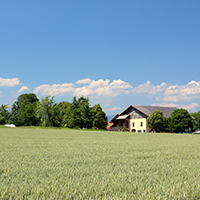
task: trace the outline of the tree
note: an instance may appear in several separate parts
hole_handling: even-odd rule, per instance
[[[60,127],[61,125],[61,112],[60,108],[56,102],[55,104],[50,107],[50,118],[51,126]]]
[[[36,111],[37,103],[39,100],[35,94],[33,93],[29,93],[27,94],[23,94],[18,97],[16,102],[13,104],[11,114],[11,121],[9,122],[13,123],[18,126],[23,125],[27,126],[28,125],[38,125],[39,121],[36,116]]]
[[[181,132],[181,133],[185,132],[189,132],[190,129],[191,131],[193,126],[192,121],[192,119],[188,111],[187,110],[180,108],[182,109],[178,109],[174,110],[171,114],[171,117],[169,117],[168,122],[170,132],[174,132],[178,133]]]
[[[16,103],[16,101],[12,106],[11,114],[10,123],[17,125],[15,126],[21,125],[20,122],[18,114],[18,110],[19,108]]]
[[[157,110],[157,111],[152,112],[148,118],[147,119],[147,125],[150,129],[151,128],[156,131],[156,132],[161,131],[161,132],[165,130],[167,126],[167,121],[165,117],[164,117],[162,112]]]
[[[0,124],[5,124],[5,120],[3,116],[1,114],[0,116]]]
[[[82,96],[82,97],[79,98],[73,97],[72,103],[67,105],[67,108],[63,111],[65,111],[65,113],[63,117],[63,126],[65,126],[71,128],[91,128],[92,126],[92,120],[91,109],[89,103],[89,98],[86,98]]]
[[[41,98],[41,102],[38,102],[37,105],[37,112],[36,110],[37,115],[36,115],[41,121],[43,126],[52,126],[53,124],[53,120],[55,120],[54,117],[55,117],[57,112],[55,108],[56,103],[54,99],[54,96],[50,98],[50,96],[46,96],[45,98]]]
[[[33,102],[38,102],[39,100],[35,94],[33,93],[26,93],[28,94],[24,94],[20,95],[17,99],[17,103],[16,101],[17,105],[21,106],[20,105],[20,103],[24,102],[35,103]]]
[[[106,129],[107,123],[108,123],[107,121],[107,117],[105,113],[102,109],[100,105],[99,104],[95,104],[92,108],[93,122],[93,127],[95,128],[102,129]]]
[[[89,98],[84,98],[83,96],[79,98],[78,101],[78,105],[80,116],[80,120],[79,124],[80,128],[90,128],[92,127],[92,123],[91,110],[89,103]]]
[[[63,117],[63,122],[64,126],[71,128],[79,128],[80,116],[78,106],[78,101],[76,97],[74,96],[71,104],[67,107],[65,111],[66,111],[66,113]]]
[[[11,114],[8,110],[9,106],[7,103],[7,105],[3,105],[3,103],[0,107],[0,124],[4,124],[8,123],[9,120],[11,116]]]
[[[29,103],[31,102],[28,102],[24,101],[20,103],[20,106],[18,110],[18,118],[20,125],[27,126],[34,126],[39,125],[39,121],[40,121],[36,116],[36,114],[37,102]]]
[[[63,122],[64,118],[64,116],[67,112],[67,109],[70,105],[70,103],[66,101],[62,101],[64,102],[60,102],[57,106],[59,111],[58,118],[59,122],[59,126],[64,126],[64,120]]]
[[[193,113],[191,113],[192,118],[193,128],[195,130],[200,129],[200,111]]]

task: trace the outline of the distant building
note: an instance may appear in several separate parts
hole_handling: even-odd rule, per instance
[[[173,107],[169,107],[153,106],[134,106],[132,105],[130,106],[120,114],[118,114],[109,122],[114,124],[108,129],[111,130],[128,130],[132,132],[148,132],[152,130],[147,126],[146,118],[150,116],[151,113],[157,110],[162,112],[163,114],[166,118],[170,117],[171,113],[178,108]]]

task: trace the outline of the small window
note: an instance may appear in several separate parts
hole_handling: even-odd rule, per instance
[[[134,121],[132,124],[133,128],[134,126]]]
[[[143,122],[141,122],[141,128],[143,126]]]
[[[145,132],[145,130],[142,131]]]
[[[138,130],[138,132],[141,132],[141,130]]]

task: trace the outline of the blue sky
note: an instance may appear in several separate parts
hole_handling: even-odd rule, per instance
[[[49,95],[55,95],[56,102],[67,101],[71,102],[73,96],[89,96],[91,105],[99,103],[108,115],[119,113],[130,105],[158,105],[183,107],[194,113],[200,109],[200,4],[199,0],[188,1],[184,0],[143,0],[139,1],[131,0],[106,0],[96,1],[86,0],[82,1],[72,0],[47,1],[31,0],[27,1],[23,0],[1,0],[0,5],[0,104],[12,104],[20,94],[34,92],[39,98]]]

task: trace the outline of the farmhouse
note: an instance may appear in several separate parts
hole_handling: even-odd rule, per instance
[[[147,128],[147,124],[146,120],[149,115],[156,110],[161,111],[166,118],[170,117],[170,114],[177,108],[173,107],[169,107],[153,106],[135,106],[131,105],[120,114],[118,114],[109,122],[114,124],[110,127],[110,130],[128,130],[134,132],[148,132],[152,130],[148,127]]]

